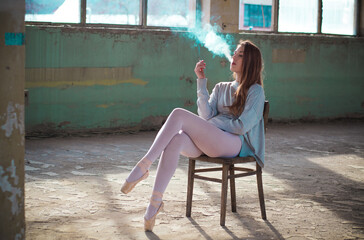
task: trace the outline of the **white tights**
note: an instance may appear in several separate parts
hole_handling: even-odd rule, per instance
[[[187,157],[195,157],[199,156],[203,153],[211,157],[233,157],[239,154],[241,147],[241,141],[239,136],[224,131],[209,123],[193,113],[180,108],[176,108],[172,112],[163,126],[158,133],[151,147],[142,160],[151,164],[161,155],[157,171],[153,192],[159,192],[163,194],[178,165],[179,155],[181,154]],[[145,173],[136,165],[126,180],[129,182],[135,181]],[[145,215],[145,219],[149,219],[155,214],[158,209],[149,204]]]

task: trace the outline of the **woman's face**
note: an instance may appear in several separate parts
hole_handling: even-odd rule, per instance
[[[242,70],[243,59],[244,47],[242,44],[240,47],[239,45],[235,51],[234,50],[234,55],[233,55],[231,64],[230,65],[230,69],[233,73],[234,72],[238,74],[241,74]]]

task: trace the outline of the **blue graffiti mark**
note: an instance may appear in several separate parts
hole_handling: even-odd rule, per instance
[[[5,32],[5,45],[8,46],[19,46],[24,45],[25,39],[25,37],[24,33],[11,33],[7,32],[6,34]]]

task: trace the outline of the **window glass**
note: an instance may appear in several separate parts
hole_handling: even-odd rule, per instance
[[[138,0],[128,1],[130,0],[112,0],[114,1],[106,0],[87,0],[86,13],[86,23],[93,23],[114,24],[139,25],[139,5],[140,1]]]
[[[283,32],[294,32],[313,33],[317,33],[317,27],[318,5],[318,0],[280,0],[279,3],[278,26],[278,31]]]
[[[194,14],[195,8],[195,0],[148,0],[147,11],[147,26],[155,26],[178,27],[193,27],[195,22],[193,18],[196,15]]]
[[[26,8],[25,21],[44,22],[67,23],[80,23],[80,9],[81,7],[80,0],[26,0],[25,2]]]
[[[322,24],[322,33],[340,34],[349,35],[355,35],[354,12],[354,0],[323,0],[323,10],[322,17],[323,15]]]
[[[272,27],[272,0],[240,0],[239,13],[239,29],[246,30],[265,30],[270,31]]]

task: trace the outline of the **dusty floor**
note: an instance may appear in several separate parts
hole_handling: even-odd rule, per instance
[[[185,218],[187,162],[186,158],[181,158],[179,166],[164,196],[165,211],[159,215],[153,233],[144,233],[143,228],[143,216],[151,190],[157,165],[153,165],[150,178],[139,184],[129,195],[120,194],[120,188],[129,171],[147,150],[157,132],[146,132],[135,134],[39,139],[26,140],[26,196],[25,201],[27,230],[26,235],[28,240],[55,239],[364,239],[364,121],[345,121],[326,123],[269,124],[266,141],[266,165],[263,171],[263,181],[268,221],[261,220],[256,185],[255,176],[237,179],[238,213],[227,212],[226,227],[220,227],[219,220],[220,185],[216,183],[202,182],[196,179],[192,212],[192,218]]]

